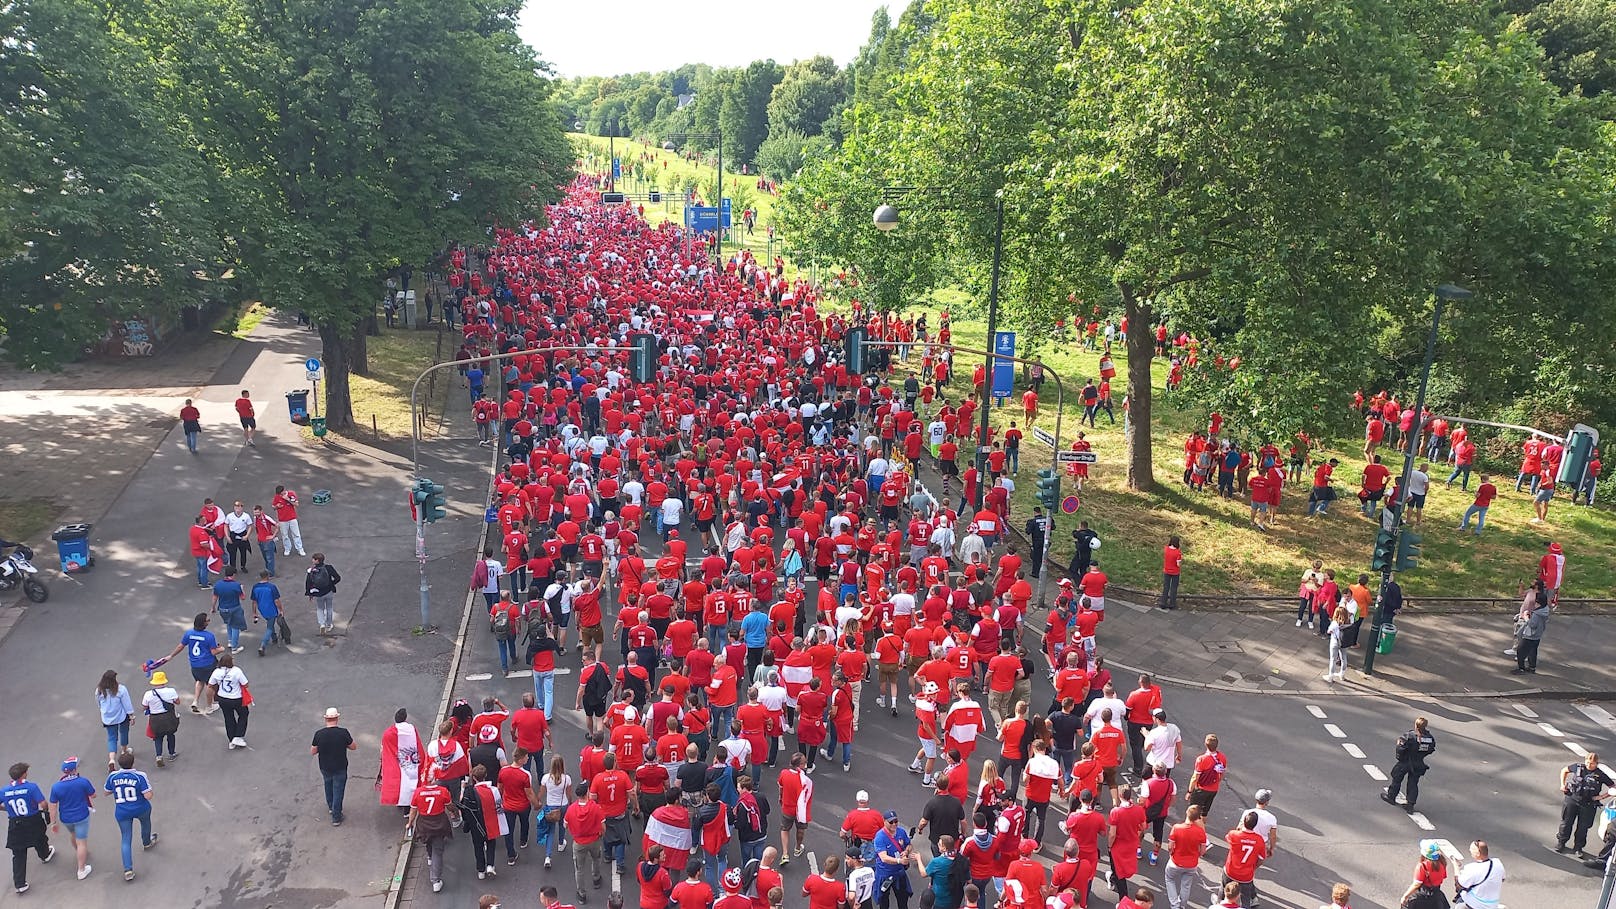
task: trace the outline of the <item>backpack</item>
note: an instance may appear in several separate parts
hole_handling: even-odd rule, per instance
[[[1147,821],[1153,822],[1163,820],[1167,817],[1170,804],[1176,793],[1176,786],[1168,778],[1168,785],[1160,787],[1165,794],[1159,799],[1147,800],[1145,805]]]
[[[604,664],[596,662],[592,667],[589,677],[585,682],[581,702],[586,709],[593,713],[603,713],[606,707],[607,700],[612,684]]]
[[[491,630],[497,637],[508,637],[511,629],[509,608],[499,604],[491,615]]]
[[[956,904],[962,904],[966,886],[972,882],[970,863],[963,855],[957,853],[953,856],[948,878],[950,890]]]

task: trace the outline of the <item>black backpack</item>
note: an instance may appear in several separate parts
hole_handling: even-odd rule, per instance
[[[593,713],[599,714],[604,712],[612,685],[608,670],[603,663],[593,663],[589,677],[585,682],[584,689],[581,700],[584,707]]]
[[[963,904],[965,887],[972,882],[970,863],[962,854],[957,853],[953,856],[948,879],[955,906]]]

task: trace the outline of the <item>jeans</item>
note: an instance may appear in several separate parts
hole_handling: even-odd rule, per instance
[[[197,578],[199,586],[208,586],[209,571],[207,566],[209,559],[205,556],[195,557],[197,572]]]
[[[265,616],[264,619],[266,626],[259,644],[259,650],[266,650],[275,639],[277,635],[277,626],[276,621],[277,617]]]
[[[131,817],[117,817],[121,839],[121,854],[124,871],[132,870],[132,842],[134,825],[138,820],[140,828],[141,838],[143,846],[149,845],[151,841],[151,810],[149,804],[142,813]]]
[[[727,850],[716,854],[702,850],[704,868],[703,869],[706,882],[717,892],[724,873],[728,866],[727,859]]]
[[[1076,749],[1057,749],[1052,750],[1051,754],[1060,765],[1062,773],[1062,786],[1069,785],[1072,779],[1071,773],[1076,761],[1078,753]]]
[[[334,627],[334,594],[329,594],[314,597],[317,619],[317,623],[321,628]]]
[[[109,753],[117,753],[128,746],[131,718],[127,717],[120,724],[105,725],[107,740],[107,749]]]
[[[498,635],[496,639],[502,671],[509,671],[511,661],[517,659],[517,642],[514,638],[504,635]]]
[[[1013,475],[1019,474],[1019,447],[1006,450],[1009,471]]]
[[[1518,475],[1514,491],[1519,492],[1524,482],[1529,478],[1530,480],[1530,491],[1535,494],[1538,491],[1541,475],[1536,473],[1530,474],[1522,473]]]
[[[547,720],[551,719],[554,703],[554,671],[547,672],[535,672],[533,676],[534,693],[537,704],[544,712]]]
[[[530,810],[523,810],[503,809],[508,831],[504,836],[504,840],[508,859],[514,859],[516,855],[516,843],[520,842],[525,847],[530,838]]]
[[[265,541],[259,541],[258,547],[265,564],[265,568],[273,577],[276,572],[276,555],[277,551],[275,541],[273,539]]]
[[[176,754],[175,741],[175,734],[169,733],[170,734],[157,735],[153,740],[156,757],[160,758],[163,756],[165,740],[166,741],[168,754],[172,756]]]
[[[1464,464],[1455,466],[1447,481],[1447,485],[1451,486],[1455,479],[1462,475],[1462,479],[1461,488],[1467,490],[1469,481],[1471,474],[1471,464]]]
[[[1312,599],[1308,596],[1299,596],[1296,617],[1298,621],[1312,621]]]
[[[711,623],[707,628],[707,636],[711,651],[716,654],[723,653],[727,638],[727,623]]]
[[[227,739],[245,738],[250,708],[243,706],[241,698],[218,697],[217,702],[222,708],[223,718]]]
[[[1164,573],[1161,600],[1161,608],[1170,610],[1177,608],[1177,603],[1180,580],[1180,574],[1168,574]]]
[[[1178,866],[1169,862],[1165,875],[1165,883],[1170,909],[1188,909],[1191,892],[1195,883],[1206,884],[1195,867],[1186,868]]]
[[[762,855],[769,842],[768,837],[765,836],[754,841],[740,843],[741,859],[743,867],[752,860],[761,860]]]
[[[199,432],[185,432],[186,443],[189,451],[196,454],[198,448],[198,442]]]
[[[219,614],[226,627],[228,645],[233,649],[238,647],[242,628],[245,624],[245,618],[243,610],[239,609],[220,609]]]
[[[343,817],[343,804],[348,774],[346,769],[333,772],[322,771],[325,798],[328,809],[333,821],[341,821]]]
[[[1471,505],[1464,513],[1462,522],[1459,529],[1464,530],[1469,528],[1471,517],[1476,516],[1478,520],[1475,535],[1479,536],[1485,526],[1486,516],[1489,506],[1483,506]]]
[[[565,846],[565,835],[563,821],[559,819],[552,822],[542,820],[542,814],[540,823],[543,829],[546,849],[546,857],[550,858],[556,848]],[[547,811],[551,808],[559,806],[550,806],[545,809]]]
[[[734,718],[736,709],[736,705],[720,706],[713,705],[711,711],[714,727],[722,736],[727,738]]]

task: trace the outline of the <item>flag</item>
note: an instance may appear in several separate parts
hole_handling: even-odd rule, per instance
[[[676,803],[657,808],[647,820],[642,846],[642,853],[649,850],[651,845],[661,845],[664,851],[664,867],[683,868],[693,847],[693,839],[689,824],[689,811]]]

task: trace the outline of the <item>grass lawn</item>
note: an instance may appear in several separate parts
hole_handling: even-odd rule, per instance
[[[1159,588],[1161,548],[1171,533],[1183,538],[1186,566],[1182,583],[1185,594],[1235,593],[1292,594],[1306,564],[1317,557],[1349,582],[1367,568],[1377,525],[1360,514],[1356,497],[1365,461],[1355,440],[1315,453],[1315,458],[1337,457],[1336,488],[1342,494],[1326,517],[1303,518],[1310,480],[1286,487],[1278,528],[1263,533],[1249,523],[1247,500],[1223,500],[1212,492],[1194,493],[1182,483],[1183,441],[1196,427],[1205,428],[1207,414],[1178,409],[1159,395],[1167,365],[1159,359],[1153,364],[1154,470],[1160,489],[1149,496],[1125,490],[1121,399],[1125,394],[1126,356],[1115,354],[1118,377],[1112,382],[1118,420],[1113,427],[1101,412],[1096,428],[1079,427],[1079,392],[1087,378],[1098,380],[1098,355],[1075,344],[1044,345],[1043,358],[1066,381],[1067,397],[1061,443],[1066,448],[1082,428],[1099,458],[1081,495],[1082,505],[1076,516],[1056,515],[1055,558],[1063,564],[1070,556],[1070,529],[1087,519],[1105,542],[1101,555],[1108,575],[1121,585],[1150,590]],[[1513,476],[1493,478],[1502,493],[1489,510],[1487,530],[1480,539],[1455,529],[1474,495],[1442,487],[1449,472],[1436,465],[1423,528],[1423,552],[1417,569],[1399,576],[1406,592],[1418,596],[1511,596],[1533,576],[1547,540],[1559,541],[1567,553],[1566,596],[1610,598],[1616,585],[1616,515],[1608,508],[1573,508],[1562,498],[1551,505],[1547,525],[1528,524],[1534,513],[1526,493],[1512,493]],[[1018,527],[1035,504],[1037,470],[1048,466],[1049,449],[1027,434],[1012,512]],[[968,392],[977,357],[959,357],[947,396],[954,403]],[[955,319],[952,330],[958,345],[985,347],[985,323]],[[990,421],[1002,431],[1011,420],[1022,421],[1019,377],[1016,397],[991,412]],[[1053,432],[1055,392],[1051,381],[1042,390],[1037,427]],[[1245,444],[1257,442],[1260,429],[1225,420],[1224,432]],[[1402,464],[1382,448],[1383,459],[1396,475]],[[935,329],[938,311],[932,309],[928,323]],[[1071,480],[1063,480],[1063,493],[1072,493]]]
[[[43,546],[53,545],[42,535],[54,521],[60,510],[59,506],[52,500],[40,498],[0,501],[0,528],[4,528],[7,539],[18,541],[31,541],[36,550]]]
[[[352,375],[350,379],[354,424],[353,437],[360,440],[370,439],[373,415],[378,435],[385,438],[408,439],[411,435],[410,395],[413,384],[421,371],[439,360],[438,332],[431,330],[388,329],[383,327],[381,336],[367,338],[367,350],[370,369],[370,376]],[[441,370],[435,373],[437,380],[429,395],[427,382],[422,383],[418,405],[425,407],[429,415],[425,435],[436,433],[451,386],[458,388],[453,370]],[[441,358],[452,358],[457,341],[446,334]]]

